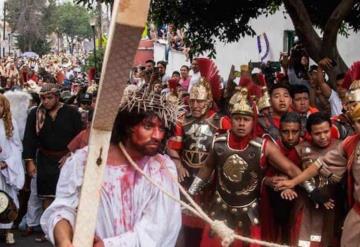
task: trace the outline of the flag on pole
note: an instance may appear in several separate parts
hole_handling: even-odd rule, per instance
[[[272,54],[269,41],[267,36],[266,33],[263,33],[257,36],[257,44],[258,52],[260,59],[260,60],[262,63],[266,63],[267,61],[272,60]]]

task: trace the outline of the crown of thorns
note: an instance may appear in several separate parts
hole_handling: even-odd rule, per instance
[[[152,92],[149,87],[139,88],[135,86],[129,86],[124,90],[124,94],[120,106],[120,110],[126,110],[130,112],[134,111],[141,112],[151,112],[156,113],[158,117],[164,121],[166,127],[171,127],[169,126],[175,125],[181,115],[185,113],[185,107],[179,99],[175,100],[172,98]]]

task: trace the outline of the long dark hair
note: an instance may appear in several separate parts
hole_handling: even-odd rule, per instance
[[[150,111],[146,112],[140,111],[139,113],[136,109],[131,112],[124,110],[120,110],[117,115],[113,127],[110,142],[115,145],[119,145],[119,142],[125,143],[131,135],[131,129],[145,119],[148,118],[159,117],[156,113]],[[173,134],[174,126],[166,127],[166,133],[161,145],[160,152],[164,152],[166,144],[168,138]]]

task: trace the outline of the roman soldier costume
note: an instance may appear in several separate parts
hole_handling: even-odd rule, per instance
[[[262,95],[259,99],[257,103],[258,110],[259,112],[259,116],[263,116],[264,115],[269,114],[269,111],[271,107],[270,98],[268,91],[266,86],[262,87]]]
[[[355,130],[353,124],[350,114],[351,114],[351,109],[356,103],[360,102],[360,61],[353,63],[347,72],[344,78],[342,87],[350,89],[346,94],[344,105],[343,113],[339,115],[332,118],[332,122],[337,130],[339,137],[339,139],[343,140],[347,137],[354,134]]]
[[[321,205],[317,208],[315,204],[303,191],[299,191],[299,196],[294,206],[293,212],[291,232],[290,235],[291,241],[291,245],[298,246],[330,246],[336,241],[335,222],[336,210],[327,210]],[[340,142],[336,139],[332,139],[331,144],[325,148],[321,148],[314,145],[311,142],[305,141],[299,144],[295,148],[297,153],[303,170],[304,170],[317,159],[332,150],[336,149]],[[312,178],[312,184],[327,197],[336,200],[335,185],[330,185],[328,178],[322,175]]]
[[[182,184],[185,188],[189,188],[189,187],[193,181],[194,177],[205,163],[208,157],[213,137],[218,131],[230,128],[230,120],[226,117],[222,117],[212,109],[208,109],[210,105],[203,109],[204,118],[199,119],[192,116],[185,117],[185,119],[182,125],[178,124],[175,131],[175,136],[169,140],[168,147],[178,151],[183,165],[190,172],[190,177],[187,177]],[[205,100],[210,103],[212,100],[212,94],[207,82],[202,78],[199,82],[192,87],[190,94],[190,100]],[[191,225],[203,226],[203,222],[196,217],[196,223],[191,219]],[[202,203],[204,198],[198,198],[198,201]],[[188,217],[185,216],[184,221],[185,225]]]
[[[271,106],[269,93],[266,87],[262,87],[262,94],[263,94],[259,99],[257,103],[259,113],[258,118],[258,123],[261,128],[261,132],[262,132],[268,136],[273,140],[277,140],[279,138],[280,132],[279,134],[280,119],[278,118],[274,119],[270,111]]]
[[[212,151],[209,158],[215,166],[216,172],[216,190],[209,210],[211,218],[224,221],[230,228],[235,229],[245,235],[249,235],[255,238],[260,238],[259,216],[258,207],[259,201],[258,201],[264,164],[263,159],[263,151],[264,139],[247,137],[243,138],[236,137],[230,130],[228,132],[216,135],[213,139],[212,147]],[[252,116],[256,113],[247,98],[247,89],[242,89],[231,97],[233,100],[237,96],[238,102],[232,105],[230,110],[231,114],[244,114]],[[201,246],[216,246],[214,242],[214,237],[209,228],[205,228],[202,241]],[[195,194],[202,189],[204,185],[199,177],[196,177],[189,190],[190,194]],[[242,246],[242,243],[236,242],[233,246]]]
[[[346,113],[342,113],[342,114],[335,116],[331,118],[334,128],[336,128],[336,129],[338,133],[339,139],[343,140],[347,137],[353,135],[355,131],[351,120],[347,115]]]
[[[341,114],[332,118],[332,121],[338,132],[339,137],[342,141],[343,140],[348,136],[354,134],[355,130],[353,126],[353,123],[350,116],[350,112],[352,105],[356,104],[356,103],[360,102],[360,80],[354,80],[352,84],[350,85],[349,90],[346,95],[345,102],[346,107],[348,110]]]
[[[318,168],[319,174],[328,178],[330,183],[339,183],[346,174],[347,181],[347,195],[348,203],[351,209],[347,214],[343,225],[343,229],[341,239],[341,246],[352,247],[357,247],[360,241],[360,227],[359,229],[360,221],[360,184],[360,136],[358,132],[356,134],[348,137],[339,144],[336,148],[317,159],[313,164]],[[351,111],[351,117],[354,122],[360,120],[360,104],[357,104]]]
[[[262,139],[258,138],[251,140],[245,149],[239,150],[234,149],[229,146],[229,132],[215,137],[213,149],[216,157],[217,164],[223,164],[217,166],[217,185],[215,198],[215,202],[212,206],[210,211],[211,216],[217,219],[223,220],[233,229],[240,227],[248,230],[250,226],[259,224],[258,207],[258,197],[261,183],[262,171],[260,164],[260,160],[262,153]]]
[[[175,134],[168,142],[168,148],[177,152],[180,158],[171,156],[174,159],[180,159],[182,166],[188,171],[190,176],[184,178],[181,184],[188,190],[200,168],[202,168],[206,162],[208,157],[214,135],[219,131],[225,131],[231,127],[229,118],[220,116],[212,107],[213,102],[217,100],[215,90],[216,86],[214,86],[218,81],[214,80],[217,71],[209,73],[208,69],[204,69],[203,60],[199,60],[199,65],[203,75],[212,75],[208,78],[202,77],[199,82],[193,85],[190,91],[189,100],[202,101],[206,101],[205,106],[201,110],[201,117],[195,117],[192,115],[186,116],[182,123],[178,123],[175,129]],[[185,210],[183,213],[183,229],[194,231],[198,230],[198,236],[192,235],[192,245],[196,246],[196,241],[200,241],[202,230],[204,226],[204,222],[193,214]],[[212,196],[213,190],[209,189],[195,196],[195,200],[204,207]],[[184,236],[184,245],[189,246],[190,237]]]

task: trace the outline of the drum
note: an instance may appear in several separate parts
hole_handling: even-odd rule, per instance
[[[0,223],[5,224],[13,222],[17,217],[18,215],[18,211],[16,206],[12,198],[5,192],[1,190],[0,191]]]

